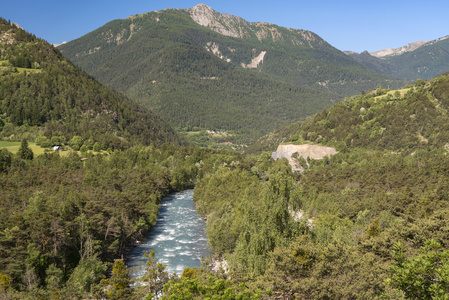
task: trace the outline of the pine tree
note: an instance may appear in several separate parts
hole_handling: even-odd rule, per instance
[[[28,143],[26,139],[23,139],[20,147],[17,154],[19,158],[28,160],[32,160],[34,157],[33,151],[29,148]]]
[[[130,286],[131,280],[128,269],[121,258],[114,261],[113,271],[113,275],[110,279],[110,283],[112,286],[111,290],[108,293],[108,299],[131,299],[132,295],[132,290]]]
[[[147,259],[145,267],[145,275],[141,279],[148,287],[150,295],[152,295],[156,300],[161,293],[163,288],[163,285],[168,282],[169,276],[166,270],[166,265],[159,263],[157,258],[154,256],[156,255],[154,251],[150,251],[149,253],[145,253],[144,255]]]

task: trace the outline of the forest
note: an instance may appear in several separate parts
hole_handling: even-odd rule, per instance
[[[448,145],[449,73],[394,91],[381,87],[350,97],[319,113],[269,134],[245,153],[195,147],[187,144],[165,123],[135,102],[99,84],[64,58],[51,46],[1,19],[0,30],[15,38],[1,44],[1,59],[9,66],[1,67],[0,104],[0,134],[3,140],[22,142],[16,153],[0,148],[0,299],[370,299],[447,299],[449,295],[449,249],[448,234],[449,168]],[[168,193],[194,187],[195,208],[207,221],[207,233],[214,255],[199,268],[186,268],[180,277],[168,273],[152,251],[146,254],[145,275],[137,282],[131,279],[124,258],[134,244],[155,224],[161,199]],[[318,160],[296,156],[304,172],[294,172],[286,159],[272,160],[270,149],[279,142],[321,144],[336,147],[338,154]],[[39,156],[31,150],[29,142],[46,148],[57,144],[65,148],[63,152],[44,151]],[[207,266],[210,261],[226,262],[220,272],[214,272]],[[39,106],[32,103],[40,98]]]
[[[40,135],[50,139],[54,136],[64,136],[67,141],[79,134],[83,139],[91,139],[104,145],[106,149],[123,149],[136,142],[146,145],[167,143],[186,144],[166,122],[152,112],[139,105],[134,101],[102,85],[70,62],[54,47],[19,28],[12,26],[5,19],[0,19],[0,34],[11,38],[2,44],[0,60],[9,63],[0,69],[0,77],[2,81],[0,88],[0,135],[2,139],[11,139],[19,141],[24,137],[33,141]],[[31,64],[31,68],[21,68],[18,64],[25,60]]]
[[[101,297],[100,280],[105,279],[112,266],[112,262],[127,253],[135,242],[155,224],[161,198],[172,191],[191,188],[196,178],[201,177],[208,167],[212,168],[216,162],[201,164],[212,156],[209,150],[168,146],[157,148],[153,146],[132,148],[122,151],[118,150],[108,155],[87,155],[81,157],[75,152],[62,158],[58,153],[48,153],[35,157],[24,142],[16,155],[4,149],[0,152],[1,211],[0,224],[0,294],[9,299],[60,299],[65,297],[75,299],[99,293],[96,297]]]

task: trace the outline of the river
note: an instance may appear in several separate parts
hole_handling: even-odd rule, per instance
[[[206,223],[197,212],[193,200],[193,190],[187,190],[174,193],[163,199],[159,211],[157,223],[141,243],[135,247],[126,259],[128,267],[132,270],[131,276],[134,278],[141,277],[143,272],[138,270],[138,267],[143,265],[147,261],[143,253],[154,250],[159,261],[160,262],[167,265],[167,271],[169,274],[174,273],[181,275],[184,267],[199,267],[201,263],[201,258],[207,257],[210,253],[207,246]]]

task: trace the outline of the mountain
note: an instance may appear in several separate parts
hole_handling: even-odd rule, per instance
[[[64,136],[67,141],[77,134],[84,139],[102,144],[104,148],[120,148],[135,142],[147,145],[152,144],[173,143],[178,144],[183,142],[169,125],[152,112],[133,101],[102,85],[63,57],[60,52],[51,45],[18,27],[11,24],[4,19],[0,19],[0,46],[1,50],[0,67],[0,121],[1,129],[0,134],[4,137],[10,137],[24,131],[23,126],[33,140],[37,135],[54,136]]]
[[[421,46],[429,44],[429,41],[415,41],[417,42],[410,43],[405,46],[397,48],[392,49],[388,49],[376,51],[369,53],[373,56],[380,58],[384,57],[401,55],[402,54],[413,51],[421,47]]]
[[[377,72],[400,78],[413,80],[420,79],[430,79],[443,73],[449,71],[449,36],[447,36],[431,41],[418,41],[399,48],[382,50],[370,53],[366,51],[360,54],[353,52],[345,52],[350,56],[367,67]]]
[[[361,147],[373,150],[381,150],[410,153],[418,149],[427,148],[446,149],[449,129],[449,93],[449,72],[427,81],[419,80],[413,85],[407,86],[399,90],[392,90],[378,89],[366,94],[356,95],[339,102],[331,108],[313,116],[304,121],[293,123],[278,129],[262,138],[249,150],[274,150],[279,143],[321,143],[332,146],[336,146],[341,151],[355,147]],[[428,124],[431,119],[433,124]]]
[[[62,53],[100,81],[149,106],[178,128],[196,127],[231,131],[245,135],[247,142],[281,125],[286,124],[332,105],[346,95],[379,85],[392,86],[402,86],[403,82],[374,72],[360,65],[310,31],[285,28],[266,23],[250,23],[241,18],[216,12],[206,5],[201,4],[187,10],[170,9],[131,16],[123,20],[115,20],[80,38],[59,47]]]
[[[275,131],[250,147],[260,146],[259,150],[274,150],[281,142],[285,143],[274,154],[260,153],[257,158],[236,160],[210,176],[204,177],[196,184],[194,198],[198,211],[206,217],[209,242],[215,253],[228,259],[229,276],[251,288],[255,291],[270,288],[275,298],[296,299],[366,299],[391,298],[412,299],[437,298],[437,294],[446,295],[448,291],[446,284],[448,276],[439,271],[449,266],[447,259],[449,252],[448,228],[449,146],[449,72],[427,81],[419,80],[414,84],[395,91],[379,88],[369,93],[352,96],[313,116]],[[299,166],[296,173],[289,164]]]

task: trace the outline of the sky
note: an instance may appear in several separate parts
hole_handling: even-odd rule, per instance
[[[357,52],[381,50],[400,47],[416,41],[431,40],[449,35],[449,1],[445,0],[424,1],[420,0],[384,0],[370,1],[360,0],[356,1],[342,0],[247,0],[199,0],[195,1],[185,0],[128,0],[124,1],[112,0],[57,0],[2,0],[0,7],[0,17],[19,24],[22,28],[51,43],[59,43],[76,39],[115,19],[123,19],[131,15],[170,8],[187,9],[202,2],[220,13],[227,13],[241,17],[249,22],[266,22],[285,27],[312,31],[336,48],[343,51],[348,50]]]

